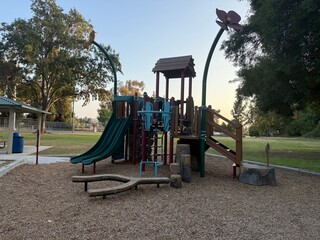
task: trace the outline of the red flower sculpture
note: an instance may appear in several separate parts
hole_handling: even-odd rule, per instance
[[[216,9],[216,13],[220,21],[216,20],[217,24],[222,28],[225,30],[228,30],[228,27],[232,28],[237,31],[241,31],[242,30],[242,26],[239,23],[241,19],[241,17],[234,11],[229,11],[227,14],[226,12],[222,10]]]

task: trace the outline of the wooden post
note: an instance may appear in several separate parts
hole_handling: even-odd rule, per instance
[[[189,154],[181,154],[181,165],[180,163],[181,169],[181,177],[183,182],[190,183],[191,181],[191,155]]]
[[[270,149],[270,145],[271,144],[267,143],[265,149],[266,154],[267,158],[267,166],[269,166],[269,159]]]
[[[192,78],[190,75],[189,80],[189,92],[188,97],[192,97]]]
[[[176,147],[176,149],[175,162],[180,164],[181,162],[181,154],[190,154],[190,148],[189,144],[177,144]]]
[[[169,169],[170,167],[170,171],[171,175],[181,174],[180,173],[180,164],[176,163],[171,163]]]
[[[181,74],[181,90],[180,103],[180,107],[179,122],[180,130],[180,134],[182,134],[183,130],[184,113],[184,94],[185,88],[184,90],[185,76],[184,71],[182,71]]]
[[[170,78],[166,77],[166,93],[165,91],[166,102],[169,98],[169,79]]]
[[[8,139],[7,154],[12,154],[13,142],[13,134],[15,129],[16,115],[15,110],[12,108],[10,108],[9,113],[9,117],[8,134]]]
[[[157,70],[156,75],[156,98],[160,97],[159,96],[159,88],[160,82],[159,84],[160,80],[160,74]]]
[[[214,120],[214,116],[213,111],[209,111],[211,110],[212,110],[212,109],[211,105],[209,105],[206,111],[206,120],[209,121],[213,122]],[[206,133],[207,137],[209,137],[210,138],[213,134],[214,129],[212,125],[211,127],[211,125],[206,123]]]
[[[170,180],[171,180],[170,185],[171,187],[176,188],[180,188],[182,187],[181,176],[176,174],[172,174],[174,175],[171,175]]]
[[[238,168],[239,166],[240,168],[242,160],[243,156],[242,141],[242,125],[238,124],[240,125],[236,126],[236,138],[237,136],[236,143],[236,160],[235,162]]]

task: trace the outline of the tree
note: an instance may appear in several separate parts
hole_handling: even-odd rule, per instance
[[[1,36],[0,53],[6,63],[19,62],[19,70],[22,76],[19,82],[15,82],[18,99],[48,112],[61,97],[72,97],[76,96],[85,100],[85,104],[89,102],[92,94],[97,94],[100,100],[104,100],[107,95],[106,87],[108,82],[113,81],[112,69],[108,61],[105,60],[105,56],[97,49],[92,46],[86,50],[83,49],[83,44],[88,37],[88,33],[92,31],[93,26],[88,22],[74,9],[70,10],[66,15],[60,7],[56,5],[55,0],[32,0],[31,9],[34,15],[30,20],[16,19],[12,24],[2,23],[0,30]],[[119,62],[119,57],[110,46],[104,47],[111,57],[118,71],[121,71],[121,65]],[[44,123],[41,128],[44,129]]]
[[[99,106],[101,107],[98,111],[99,116],[97,118],[99,122],[104,124],[104,123],[108,122],[111,117],[112,113],[112,109],[106,108],[102,105]]]
[[[138,96],[142,96],[142,94],[144,90],[145,85],[143,81],[133,80],[127,80],[124,84],[121,82],[119,82],[118,87],[118,91],[120,95],[125,96],[133,96],[136,92]],[[110,118],[112,113],[112,109],[113,89],[111,89],[107,94],[105,100],[100,103],[100,108],[98,111],[99,116],[98,117],[99,122],[103,123],[107,122]]]
[[[256,105],[262,112],[274,111],[279,114],[286,116],[292,116],[295,111],[302,109],[311,104],[320,104],[319,94],[320,90],[320,20],[319,16],[320,8],[320,2],[317,0],[271,0],[267,1],[261,0],[250,0],[252,14],[248,19],[241,34],[231,34],[229,39],[222,44],[222,49],[224,49],[227,57],[240,67],[238,74],[240,83],[240,89],[238,94],[256,98]]]
[[[288,118],[284,117],[280,115],[270,111],[266,113],[263,112],[257,109],[255,109],[254,118],[253,124],[249,127],[249,132],[250,136],[271,136],[283,134],[288,123]]]
[[[145,86],[144,82],[143,81],[133,80],[127,80],[125,83],[125,84],[120,83],[118,88],[119,92],[122,96],[133,96],[136,92],[138,96],[142,96]]]
[[[292,121],[287,125],[286,129],[286,133],[291,136],[300,136],[305,135],[317,128],[317,125],[319,125],[320,119],[320,110],[319,108],[315,108],[315,106],[308,106],[308,107],[301,111],[296,111]],[[309,135],[310,137],[314,137],[310,134]]]
[[[71,123],[72,121],[72,99],[69,98],[71,97],[62,97],[62,98],[55,102],[50,111],[52,113],[46,118],[50,121],[65,122],[67,122]]]
[[[231,113],[233,117],[234,120],[244,126],[253,122],[253,114],[254,106],[253,99],[251,99],[242,95],[238,94],[236,95],[236,99],[234,103],[233,108],[231,111]]]

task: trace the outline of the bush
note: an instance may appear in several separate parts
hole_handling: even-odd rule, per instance
[[[249,136],[256,137],[260,136],[259,132],[257,128],[251,126],[249,129]]]
[[[319,121],[316,127],[316,128],[304,135],[304,137],[311,138],[320,138],[320,121]]]
[[[286,133],[290,136],[301,136],[305,135],[315,129],[320,119],[319,113],[316,111],[311,109],[307,109],[305,110],[297,113],[297,114],[294,120],[293,119],[289,125],[288,125],[286,129]]]

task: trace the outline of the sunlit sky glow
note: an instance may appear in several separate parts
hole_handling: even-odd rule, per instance
[[[123,73],[118,75],[119,81],[134,80],[144,81],[149,95],[155,90],[155,74],[151,71],[156,61],[160,58],[188,55],[193,55],[197,77],[193,81],[193,95],[196,106],[201,104],[202,79],[203,71],[208,52],[220,27],[214,22],[217,18],[215,12],[216,8],[227,11],[234,10],[243,18],[240,24],[244,22],[249,12],[249,5],[247,1],[229,0],[221,1],[213,0],[96,0],[56,0],[57,4],[66,12],[74,7],[85,19],[90,21],[97,33],[96,42],[111,46],[120,56]],[[228,33],[224,33],[219,42],[212,59],[208,75],[207,92],[207,105],[212,105],[214,109],[220,109],[222,114],[229,118],[235,97],[235,91],[237,84],[227,82],[237,77],[235,76],[236,69],[231,62],[225,59],[224,53],[219,50],[222,41],[227,38]],[[1,2],[1,9],[0,22],[10,23],[17,18],[28,19],[32,17],[30,7],[32,1],[11,0]],[[96,118],[99,101],[93,101],[86,107],[82,107],[82,102],[75,103],[75,113],[77,117],[85,117]],[[180,80],[176,79],[171,81],[169,95],[179,98]],[[161,77],[159,87],[164,87],[165,79]],[[164,88],[161,89],[160,96],[164,96]],[[111,88],[114,83],[109,83]]]

